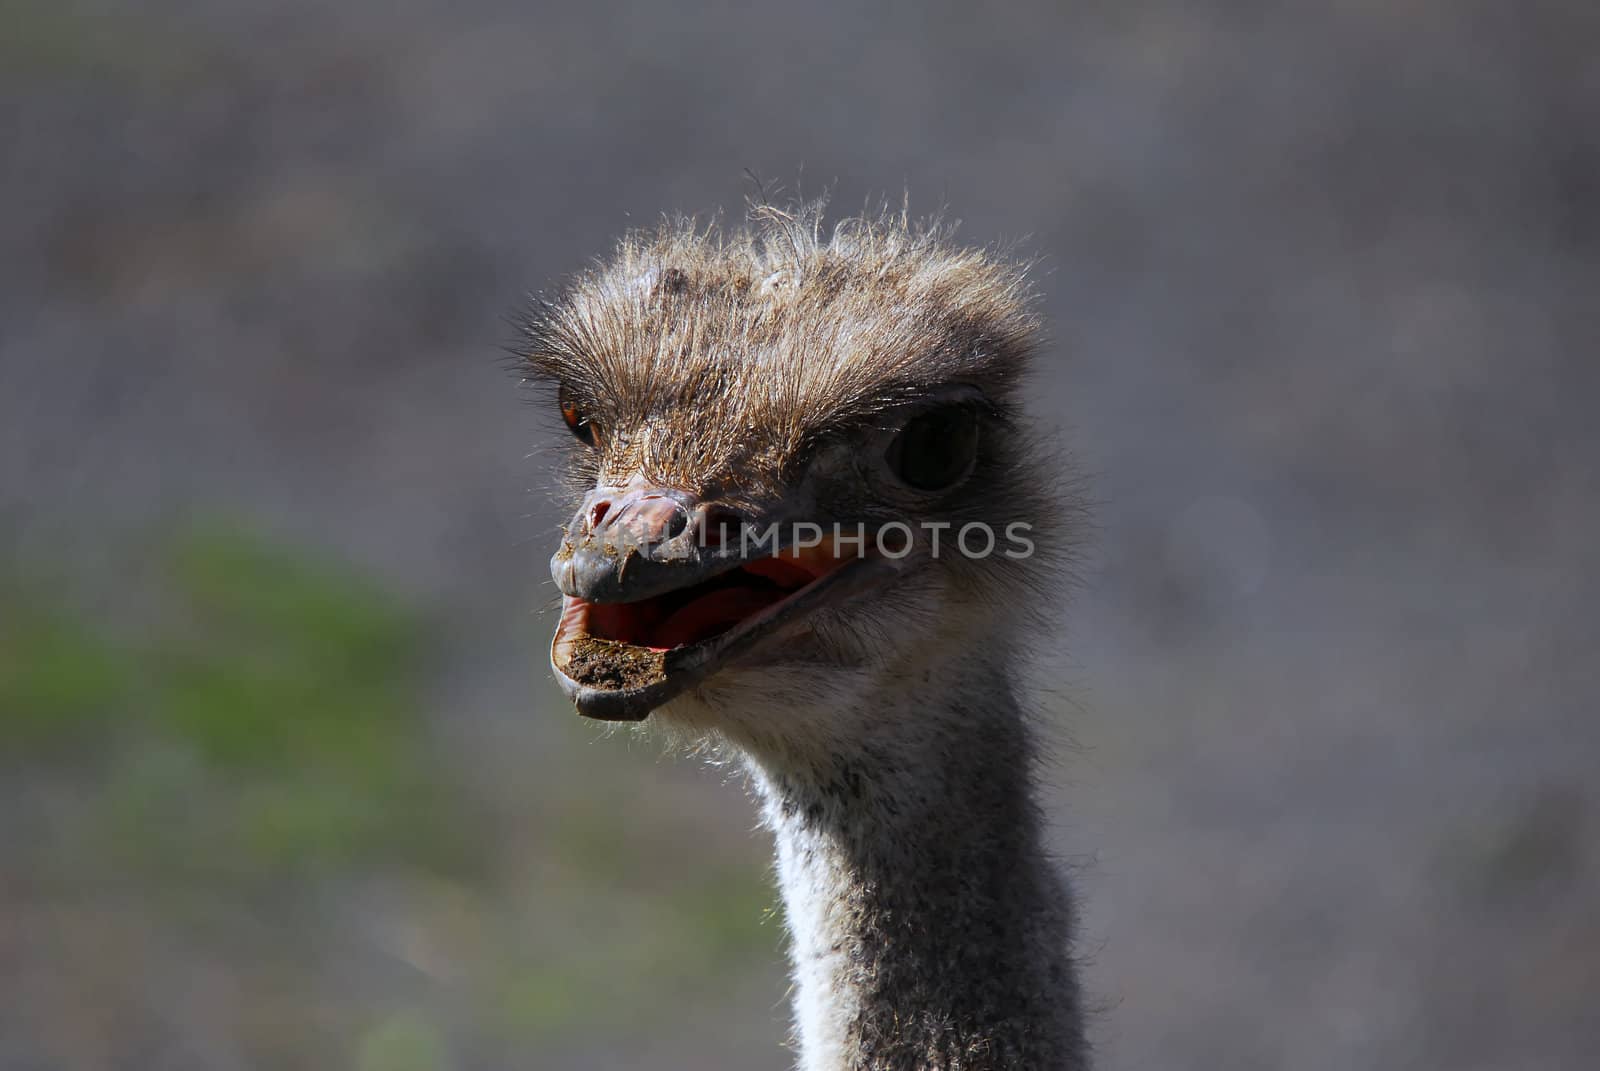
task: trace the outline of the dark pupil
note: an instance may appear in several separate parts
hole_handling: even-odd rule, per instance
[[[890,459],[897,474],[909,485],[921,490],[937,490],[950,486],[965,474],[976,452],[977,442],[977,416],[967,407],[950,407],[916,417],[905,426],[891,448]]]
[[[593,438],[593,429],[588,418],[579,408],[577,404],[562,388],[558,401],[561,414],[567,425],[580,440],[586,443],[591,443]]]

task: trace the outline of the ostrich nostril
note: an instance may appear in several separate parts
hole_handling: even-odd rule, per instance
[[[703,545],[710,547],[720,547],[730,542],[737,541],[742,522],[740,516],[731,510],[723,508],[712,508],[705,513],[702,521]]]
[[[608,500],[600,500],[592,505],[589,515],[589,524],[591,529],[598,529],[609,512],[611,504]]]

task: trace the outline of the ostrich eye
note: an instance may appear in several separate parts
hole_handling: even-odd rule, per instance
[[[976,456],[978,441],[977,413],[969,406],[956,405],[943,407],[914,417],[901,430],[888,449],[887,459],[892,470],[907,485],[922,491],[936,491],[951,487],[967,475]]]
[[[597,427],[593,421],[579,405],[564,385],[558,393],[558,403],[563,420],[575,436],[586,445],[595,446],[598,441]]]

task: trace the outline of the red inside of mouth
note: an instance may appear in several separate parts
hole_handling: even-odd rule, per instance
[[[774,557],[755,560],[694,586],[636,602],[588,604],[584,631],[594,637],[663,651],[700,642],[726,632],[812,582],[819,574],[805,565]]]

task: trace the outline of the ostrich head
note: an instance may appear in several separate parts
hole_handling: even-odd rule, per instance
[[[1037,328],[1022,267],[1004,258],[952,245],[943,230],[891,217],[851,218],[824,233],[818,205],[790,212],[758,208],[748,230],[730,234],[681,222],[623,239],[612,257],[536,308],[526,323],[524,354],[533,376],[552,386],[557,409],[571,433],[569,474],[576,506],[551,567],[565,601],[551,656],[556,677],[582,714],[629,721],[649,715],[748,744],[833,746],[856,730],[842,714],[876,691],[927,679],[930,668],[1000,656],[1033,633],[1040,573],[1050,559],[1064,475],[1027,436],[1018,415],[1019,389]]]

